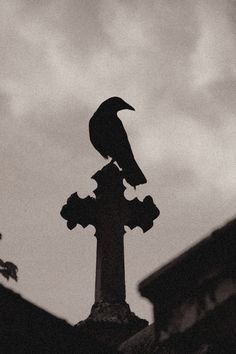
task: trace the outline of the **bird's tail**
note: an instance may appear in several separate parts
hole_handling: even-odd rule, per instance
[[[143,173],[135,160],[136,159],[132,159],[125,165],[127,166],[123,166],[122,170],[123,170],[124,177],[129,184],[135,188],[136,186],[141,184],[145,184],[147,181]]]

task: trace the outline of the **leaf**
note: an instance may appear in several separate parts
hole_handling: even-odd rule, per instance
[[[0,272],[8,281],[10,277],[16,281],[17,281],[17,274],[18,270],[17,266],[13,263],[8,261],[6,262],[2,262],[4,261],[0,260],[0,265],[2,268],[1,270],[0,268]]]

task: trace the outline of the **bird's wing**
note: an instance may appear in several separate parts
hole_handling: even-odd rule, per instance
[[[94,116],[90,119],[89,126],[89,131],[90,139],[92,143],[95,148],[103,157],[107,159],[109,155],[104,142],[105,142],[105,133],[106,127],[103,126],[102,121],[101,119],[96,119],[98,118]]]
[[[106,132],[107,130],[107,138],[106,136],[108,146],[110,149],[111,157],[112,157],[118,162],[124,159],[128,162],[132,157],[133,159],[133,154],[131,148],[126,131],[121,121],[117,116],[116,118],[107,120],[106,122],[108,126],[107,127]]]
[[[116,119],[112,127],[114,129],[110,130],[113,152],[112,158],[116,161],[123,172],[123,175],[127,182],[134,187],[138,186],[137,185],[146,183],[147,181],[143,173],[134,158],[130,144],[125,130],[122,123],[119,119]]]

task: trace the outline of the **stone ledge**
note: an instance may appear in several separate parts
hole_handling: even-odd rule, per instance
[[[92,307],[91,312],[89,316],[86,320],[80,321],[75,327],[82,333],[86,333],[88,336],[95,337],[97,341],[101,342],[104,345],[108,346],[112,349],[116,349],[119,345],[127,339],[135,334],[147,326],[149,322],[136,316],[134,312],[131,312],[129,305],[125,302],[117,303],[110,303],[101,301],[96,303]]]

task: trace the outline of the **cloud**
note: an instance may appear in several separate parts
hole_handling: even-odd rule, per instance
[[[226,77],[230,77],[235,76],[236,68],[236,59],[235,46],[236,42],[235,29],[235,22],[233,23],[230,18],[230,13],[235,14],[235,3],[231,1],[226,1],[219,0],[215,1],[199,1],[198,12],[200,27],[200,37],[193,58],[195,82],[199,85],[206,85],[210,83],[224,79]]]
[[[136,297],[138,312],[145,317],[149,311],[131,289],[140,278],[200,238],[209,230],[233,215],[236,200],[235,187],[235,109],[235,4],[231,1],[150,1],[146,3],[142,1],[50,1],[0,1],[0,19],[1,63],[0,80],[0,108],[1,154],[3,170],[0,183],[1,187],[3,231],[9,243],[2,246],[5,253],[20,266],[20,281],[16,286],[21,292],[40,304],[73,321],[86,316],[92,301],[95,259],[95,241],[86,236],[93,234],[92,228],[68,233],[58,213],[69,194],[77,190],[81,196],[91,194],[95,186],[89,177],[105,163],[89,142],[88,120],[103,99],[116,95],[121,96],[136,108],[135,112],[124,111],[119,114],[127,130],[135,156],[148,178],[148,184],[134,193],[141,197],[151,193],[161,211],[161,216],[147,239],[135,240],[137,229],[131,232],[132,242],[127,241],[127,255],[132,250],[138,255],[130,260],[127,272],[129,296]],[[135,273],[137,257],[144,266],[139,275]],[[57,303],[51,301],[49,284],[57,295]],[[72,277],[67,275],[61,261],[64,256]],[[67,288],[75,302],[65,304]],[[82,284],[89,284],[91,299]],[[81,305],[80,313],[77,313],[77,297]],[[35,279],[43,278],[45,287]],[[30,275],[28,267],[33,264]]]

